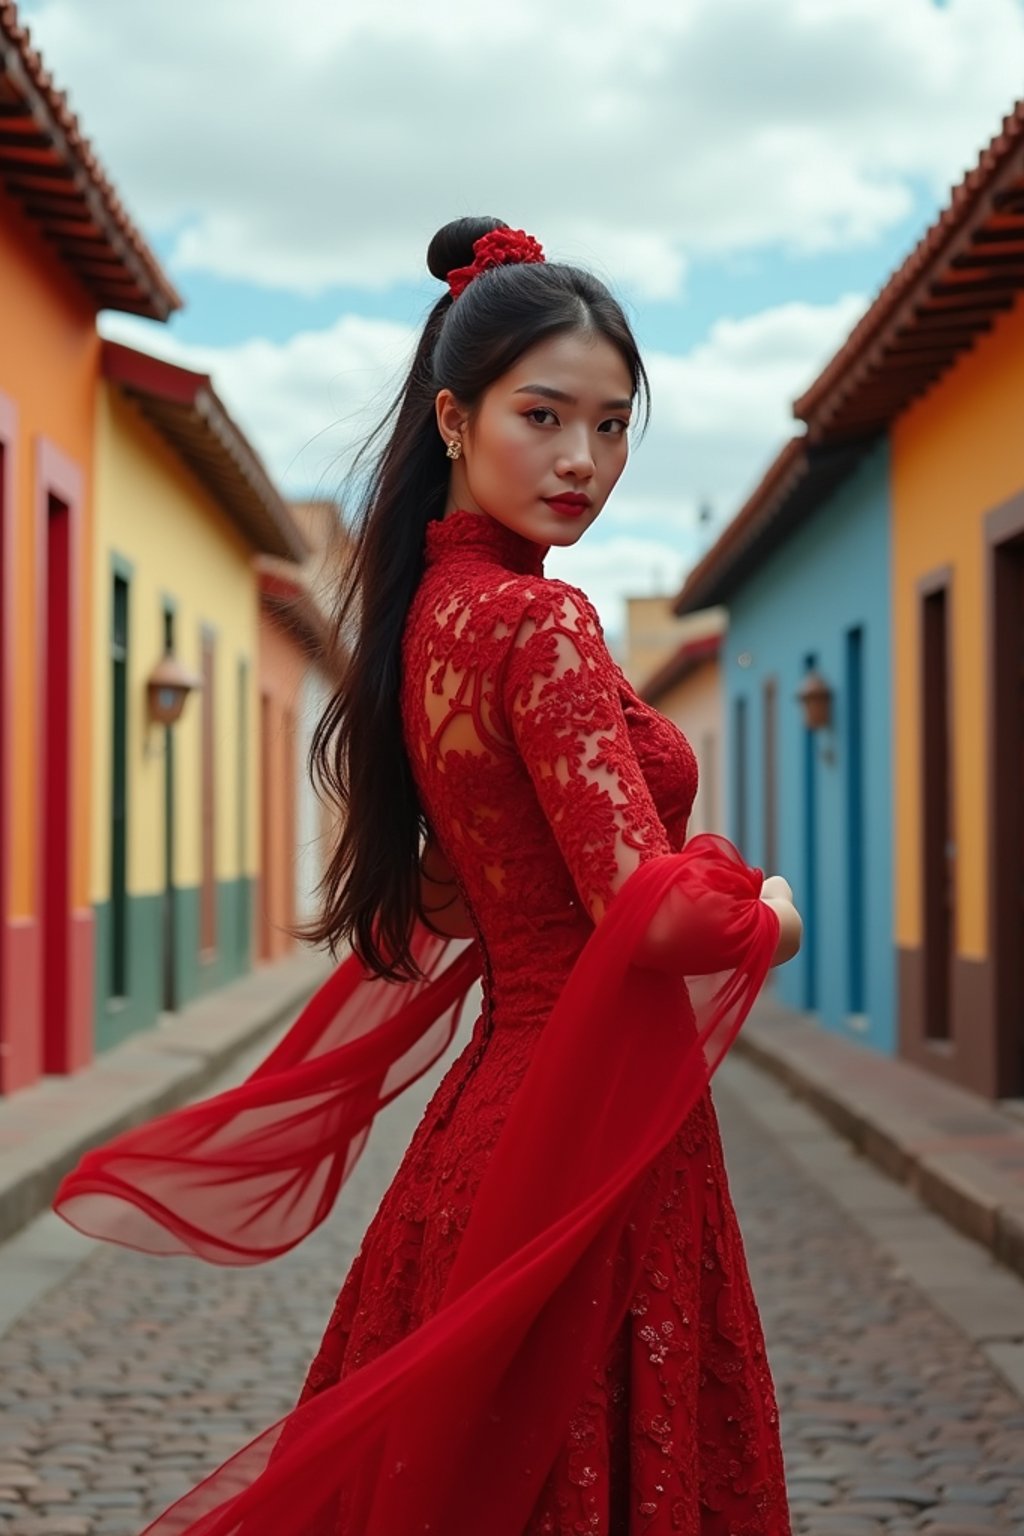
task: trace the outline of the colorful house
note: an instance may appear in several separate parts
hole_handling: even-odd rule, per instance
[[[335,650],[330,620],[332,589],[347,543],[335,502],[291,503],[291,512],[312,552],[301,565],[264,554],[257,561],[260,607],[258,684],[259,688],[261,804],[260,837],[260,882],[257,906],[257,952],[261,960],[271,960],[289,952],[296,945],[290,931],[299,922],[311,919],[317,907],[317,889],[331,845],[332,812],[316,793],[307,767],[313,732],[340,678],[340,659]]]
[[[93,629],[91,552],[94,546],[92,487],[100,345],[94,319],[105,307],[165,320],[181,301],[130,219],[7,0],[0,0],[0,491],[0,1093],[9,1093],[48,1072],[71,1072],[92,1056],[94,917],[89,886],[92,725],[90,700]]]
[[[895,918],[901,1051],[912,1060],[986,1096],[1024,1097],[1024,103],[1019,102],[943,213],[881,293],[843,347],[795,407],[812,445],[856,444],[888,433],[893,667]]]
[[[729,744],[730,830],[751,857],[790,876],[806,922],[804,951],[775,981],[781,999],[946,1077],[990,1097],[1024,1097],[1024,314],[1024,103],[1018,103],[948,205],[794,409],[807,433],[784,448],[748,502],[683,587],[676,612],[727,600],[730,614],[724,682]]]
[[[722,753],[723,731],[721,696],[720,657],[726,625],[726,609],[710,608],[678,621],[686,632],[665,658],[638,681],[633,679],[639,695],[680,726],[695,751],[699,766],[698,790],[688,825],[688,833],[724,830],[724,808]]]
[[[96,917],[96,1043],[99,1050],[251,968],[255,885],[260,873],[266,800],[259,578],[254,561],[260,554],[301,562],[310,551],[289,509],[207,377],[111,342],[103,343],[96,448],[93,690],[95,722],[93,743],[92,902]],[[175,724],[157,719],[153,698],[156,669],[170,658],[195,686]]]
[[[752,863],[789,878],[805,922],[801,954],[772,977],[778,997],[789,1006],[814,1013],[824,1025],[890,1052],[896,1045],[892,929],[890,640],[888,455],[883,440],[849,449],[813,452],[798,438],[782,450],[737,516],[690,574],[675,604],[676,613],[698,612],[712,604],[728,604],[728,629],[722,648],[722,708],[726,723],[725,828]]]

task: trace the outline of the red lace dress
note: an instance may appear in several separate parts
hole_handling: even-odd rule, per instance
[[[303,1390],[303,1402],[376,1357],[437,1310],[480,1181],[543,1026],[595,922],[636,863],[682,847],[697,780],[696,760],[682,732],[637,696],[606,648],[598,616],[582,591],[542,575],[545,550],[488,517],[461,510],[427,527],[426,566],[405,629],[402,705],[407,744],[424,810],[451,864],[477,932],[483,963],[483,1006],[472,1035],[429,1103],[347,1277]],[[782,1536],[789,1531],[776,1402],[708,1089],[646,1178],[658,1189],[657,1218],[646,1239],[641,1276],[615,1343],[567,1421],[564,1441],[526,1530],[551,1536]]]
[[[188,1254],[225,1266],[266,1262],[296,1245],[329,1215],[378,1112],[446,1049],[474,979],[482,977],[484,1002],[471,1039],[436,1090],[356,1255],[296,1406],[169,1507],[142,1536],[757,1536],[789,1536],[776,1402],[707,1085],[763,984],[778,937],[778,917],[759,897],[762,878],[723,837],[684,838],[697,769],[683,734],[635,694],[607,651],[594,607],[575,586],[543,577],[544,550],[487,517],[462,510],[426,527],[425,566],[403,630],[402,710],[409,756],[430,826],[454,868],[477,938],[447,943],[417,924],[410,942],[422,974],[408,983],[384,983],[350,954],[312,997],[280,1041],[244,1082],[91,1147],[58,1187],[53,1208],[80,1231],[153,1254]]]

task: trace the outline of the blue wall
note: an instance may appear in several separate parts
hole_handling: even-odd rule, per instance
[[[776,870],[789,880],[806,925],[802,954],[772,973],[775,993],[786,1005],[815,1012],[823,1024],[892,1054],[896,1043],[892,902],[889,482],[888,447],[874,448],[854,473],[729,599],[729,630],[724,652],[727,793],[730,833],[752,864],[766,864],[764,682],[776,679]],[[832,726],[812,735],[805,730],[795,695],[811,662],[832,687]],[[739,760],[738,735],[746,739],[746,766]]]

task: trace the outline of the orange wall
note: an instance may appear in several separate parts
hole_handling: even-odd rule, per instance
[[[40,899],[37,851],[39,787],[35,756],[39,697],[37,626],[37,567],[35,541],[35,443],[41,434],[81,469],[83,492],[78,602],[79,630],[74,648],[78,672],[71,691],[74,699],[72,905],[84,909],[89,901],[88,863],[90,724],[87,706],[91,602],[90,571],[93,428],[99,349],[93,302],[0,187],[0,391],[13,400],[19,415],[19,435],[14,454],[14,550],[16,605],[13,628],[13,738],[10,829],[12,862],[11,917],[19,918],[38,912]]]
[[[987,955],[987,814],[986,672],[983,516],[1024,486],[1024,304],[1022,300],[924,397],[899,418],[892,431],[893,626],[895,750],[896,940],[900,946],[917,946],[923,941],[920,841],[920,735],[919,578],[938,567],[951,565],[950,620],[952,779],[957,857],[957,950],[978,959]]]

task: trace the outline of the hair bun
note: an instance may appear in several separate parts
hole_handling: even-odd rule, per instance
[[[426,261],[430,273],[441,282],[446,281],[448,273],[457,268],[470,265],[474,259],[474,243],[484,235],[494,230],[502,230],[510,227],[503,221],[492,217],[463,217],[446,224],[433,237],[428,247]]]

